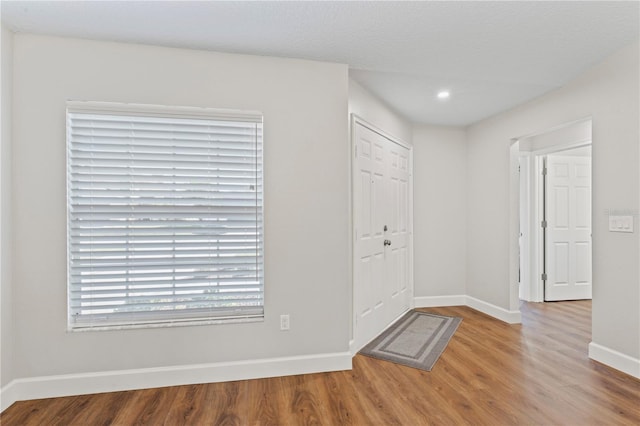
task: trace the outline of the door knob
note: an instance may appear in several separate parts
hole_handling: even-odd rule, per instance
[[[389,240],[384,240],[384,246],[389,246],[391,245],[391,241]]]

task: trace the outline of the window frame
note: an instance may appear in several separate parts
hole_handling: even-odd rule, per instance
[[[67,101],[65,123],[66,134],[65,153],[66,165],[65,169],[66,191],[66,222],[67,312],[67,331],[73,332],[139,328],[149,328],[217,324],[252,322],[264,322],[265,303],[264,260],[264,135],[263,114],[258,111],[176,106],[87,101]],[[71,294],[73,289],[72,278],[72,259],[71,252],[72,236],[71,231],[72,197],[71,149],[72,143],[70,114],[98,114],[120,116],[133,116],[174,119],[199,119],[256,123],[256,158],[260,161],[255,170],[261,192],[256,188],[256,204],[260,199],[260,204],[256,211],[256,229],[259,229],[256,252],[261,261],[256,271],[261,289],[261,305],[252,310],[260,313],[228,315],[216,315],[214,310],[209,311],[209,315],[204,314],[205,309],[191,310],[187,309],[166,311],[173,313],[158,319],[144,320],[144,314],[132,314],[128,321],[95,321],[75,322]],[[162,310],[151,310],[156,314]],[[177,316],[175,312],[183,312]]]

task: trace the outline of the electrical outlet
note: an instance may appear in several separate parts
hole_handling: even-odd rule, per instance
[[[288,314],[285,314],[280,316],[280,330],[282,331],[286,331],[290,329],[290,318]]]

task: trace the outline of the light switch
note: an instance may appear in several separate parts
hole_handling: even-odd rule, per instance
[[[609,218],[609,232],[616,232],[633,233],[634,224],[634,220],[633,216],[629,216],[611,215]]]

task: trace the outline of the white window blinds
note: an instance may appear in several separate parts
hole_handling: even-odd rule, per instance
[[[69,102],[67,112],[68,278],[69,324],[72,329],[231,319],[240,320],[263,317],[263,253],[262,116],[254,113],[224,114],[210,110]]]

